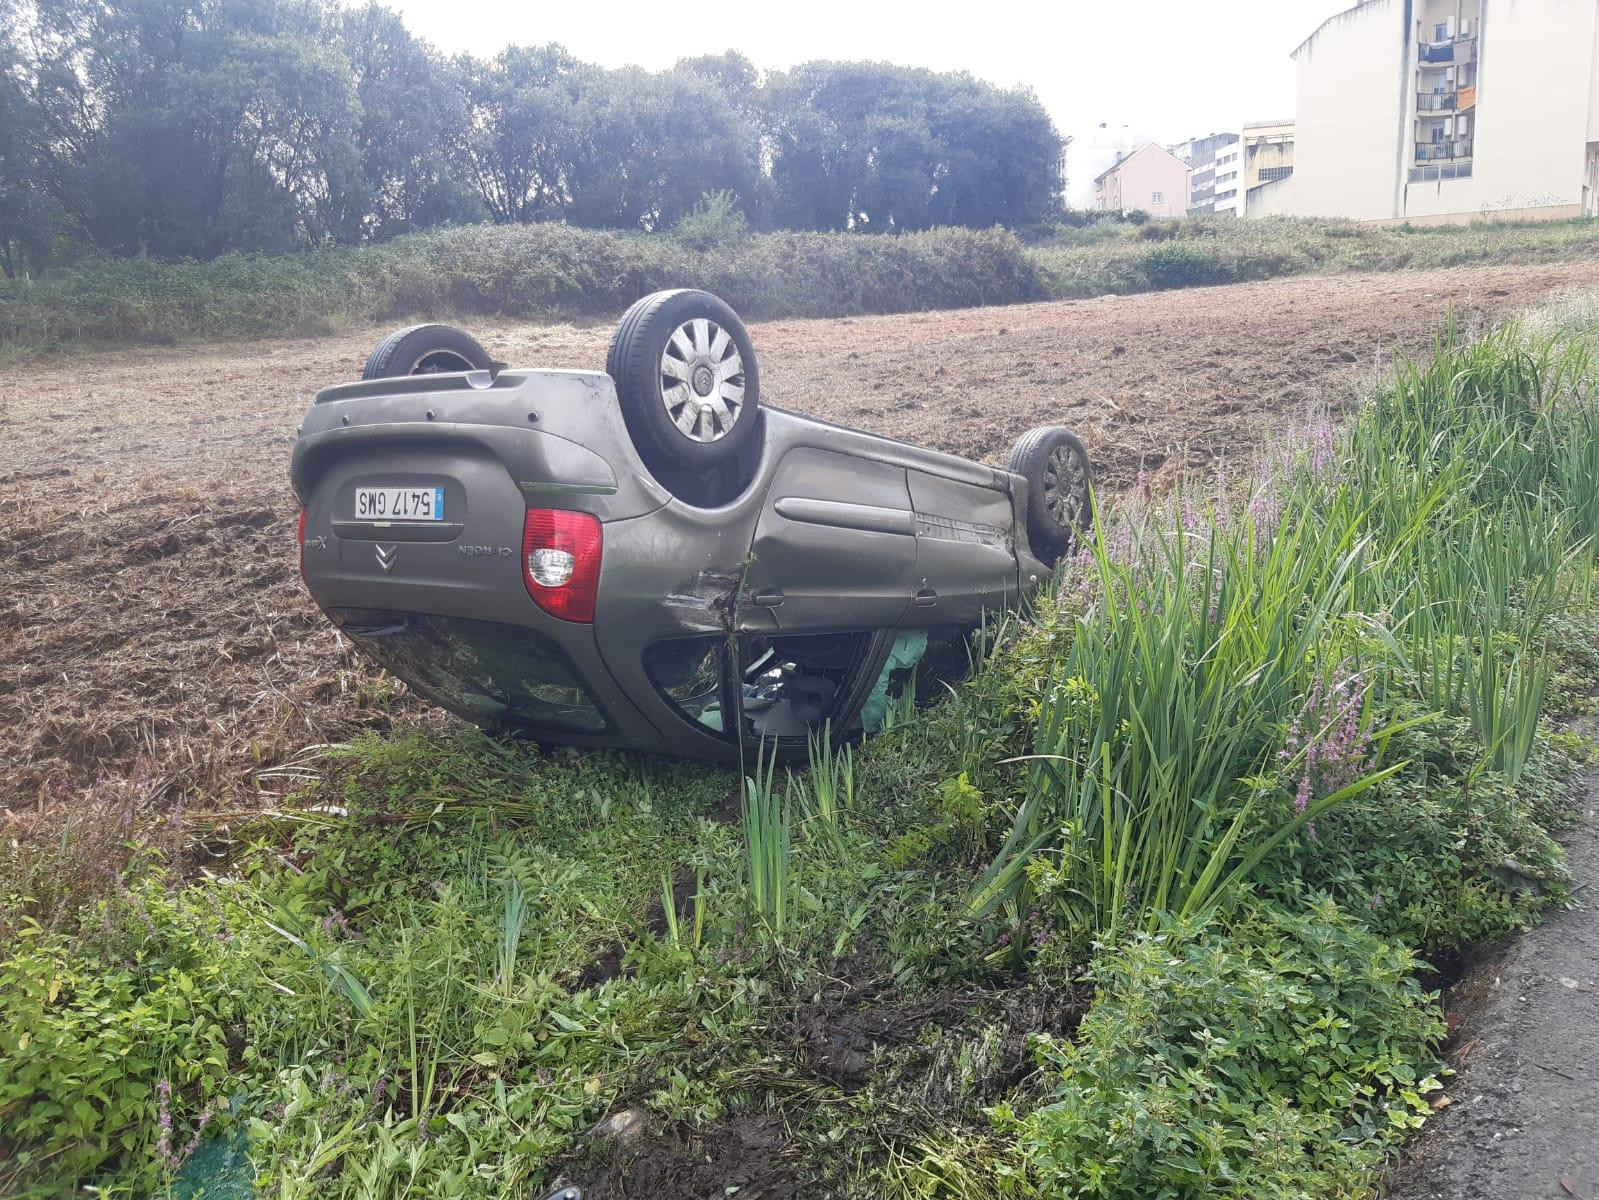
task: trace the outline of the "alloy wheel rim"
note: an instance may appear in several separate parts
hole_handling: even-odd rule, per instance
[[[1086,465],[1070,446],[1062,445],[1052,450],[1045,463],[1043,473],[1043,489],[1045,504],[1053,520],[1064,529],[1075,528],[1080,521],[1086,499]]]
[[[692,318],[674,330],[663,351],[659,365],[662,402],[669,420],[683,437],[700,444],[710,444],[725,438],[736,425],[745,403],[745,374],[741,355],[729,332],[708,318]]]

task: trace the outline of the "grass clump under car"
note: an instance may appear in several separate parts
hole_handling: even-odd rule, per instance
[[[1171,497],[1106,497],[1095,526],[1030,615],[983,631],[976,674],[926,712],[896,704],[863,746],[817,752],[793,772],[749,760],[736,772],[564,751],[548,757],[474,733],[359,743],[330,753],[304,797],[210,847],[202,872],[180,855],[121,880],[101,901],[47,920],[25,896],[8,897],[0,998],[0,1185],[43,1193],[93,1182],[111,1196],[184,1191],[211,1147],[234,1144],[263,1195],[516,1197],[566,1178],[602,1195],[717,1191],[886,1196],[1358,1196],[1383,1158],[1430,1111],[1443,1029],[1423,963],[1519,926],[1563,893],[1556,827],[1576,747],[1549,724],[1594,678],[1593,538],[1599,531],[1599,434],[1587,340],[1509,330],[1469,343],[1444,339],[1433,359],[1398,371],[1347,430],[1315,426],[1250,479],[1191,486]]]

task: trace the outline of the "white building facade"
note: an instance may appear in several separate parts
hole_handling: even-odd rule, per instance
[[[1296,51],[1298,92],[1293,175],[1272,207],[1301,216],[1340,216],[1369,221],[1451,223],[1477,219],[1554,219],[1599,214],[1599,0],[1366,0],[1325,22]]]
[[[1215,214],[1242,215],[1243,188],[1240,181],[1241,162],[1240,134],[1227,132],[1193,139],[1170,148],[1171,153],[1183,161],[1191,170],[1187,215],[1191,216]]]

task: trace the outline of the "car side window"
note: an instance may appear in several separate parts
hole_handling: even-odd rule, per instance
[[[742,711],[743,735],[752,742],[803,739],[830,726],[841,733],[859,729],[859,677],[871,658],[872,636],[870,630],[800,635],[740,635],[736,640],[736,662],[725,634],[671,639],[655,643],[645,652],[644,665],[651,682],[683,717],[723,737],[733,736],[727,711],[735,705]]]
[[[728,698],[725,669],[728,641],[725,635],[706,635],[666,640],[654,643],[646,650],[643,661],[646,673],[659,692],[668,699],[681,715],[709,731],[728,737],[733,736],[724,714]]]
[[[870,655],[872,636],[868,631],[794,635],[742,635],[738,641],[738,676],[746,737],[755,740],[804,738],[831,725],[838,732],[846,732],[856,714],[845,707],[858,707],[856,685]]]
[[[976,651],[974,644],[975,631],[968,627],[899,630],[875,682],[862,707],[860,723],[864,732],[871,733],[903,723],[913,717],[915,710],[929,706],[949,694],[950,686],[970,676]]]

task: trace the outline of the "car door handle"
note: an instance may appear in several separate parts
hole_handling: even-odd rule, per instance
[[[784,596],[782,591],[757,594],[751,598],[754,606],[768,608],[777,608],[783,604]]]
[[[930,607],[935,606],[938,600],[938,595],[936,591],[930,588],[923,588],[916,593],[913,602],[915,607]]]

